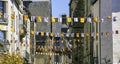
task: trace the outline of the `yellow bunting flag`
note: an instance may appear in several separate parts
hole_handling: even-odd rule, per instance
[[[28,19],[28,15],[24,15],[24,21],[27,21]]]
[[[42,22],[42,17],[40,16],[37,17],[38,22]]]
[[[98,22],[98,18],[96,17],[92,20],[97,23]]]
[[[11,14],[11,19],[14,19],[15,17],[15,15],[13,14]]]
[[[67,22],[72,22],[72,18],[68,17],[67,20]]]
[[[31,34],[34,35],[34,31],[31,31]]]
[[[0,13],[0,18],[1,18],[3,14],[2,13],[1,11]]]
[[[55,18],[53,16],[52,18],[52,22],[54,23],[55,22]]]
[[[44,32],[41,32],[41,36],[44,36]]]
[[[24,33],[24,29],[21,29],[20,32],[20,34],[23,34]]]
[[[80,34],[78,33],[76,33],[76,37],[80,37]]]
[[[14,32],[14,28],[12,26],[11,31],[12,32]]]
[[[53,37],[54,35],[54,33],[50,33],[50,36]]]
[[[86,36],[90,36],[90,34],[88,33],[86,33]]]
[[[99,33],[97,31],[96,36],[99,36]]]
[[[85,22],[85,19],[84,18],[80,18],[80,22],[83,23]]]
[[[61,32],[60,37],[64,37],[64,34],[62,33]]]
[[[111,19],[112,17],[111,16],[107,16],[107,19]]]

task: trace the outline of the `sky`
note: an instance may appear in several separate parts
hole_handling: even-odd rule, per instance
[[[65,14],[68,16],[69,16],[69,4],[70,0],[51,0],[52,2],[52,16],[55,17],[60,17],[60,15]]]

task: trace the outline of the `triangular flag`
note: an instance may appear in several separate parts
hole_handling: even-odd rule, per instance
[[[90,36],[90,34],[88,33],[86,33],[86,36]]]
[[[105,21],[104,20],[102,17],[100,21],[101,23]]]
[[[13,27],[11,28],[11,32],[14,32],[15,31]]]
[[[31,16],[31,21],[35,21],[35,16]]]
[[[80,22],[83,23],[85,22],[85,19],[84,18],[80,18]]]
[[[74,22],[78,22],[78,18],[74,18]]]
[[[43,32],[41,32],[41,36],[44,36],[45,33]]]
[[[92,23],[92,20],[89,16],[87,19],[87,22]]]
[[[99,34],[100,33],[96,32],[96,36],[99,36]]]
[[[64,37],[64,33],[62,33],[61,32],[60,37]]]
[[[24,15],[24,21],[27,21],[28,19],[28,15]]]
[[[76,33],[76,37],[80,37],[80,34],[78,33]]]
[[[37,19],[38,22],[42,22],[42,17],[40,16],[38,16]]]
[[[74,37],[74,33],[73,34],[72,32],[71,37]]]
[[[66,37],[69,37],[71,35],[67,33],[66,32]]]
[[[68,24],[70,22],[72,22],[72,18],[68,17],[67,20]]]
[[[91,36],[94,37],[94,33],[95,32],[91,33]]]
[[[55,18],[53,16],[52,18],[52,22],[54,23],[55,22]]]
[[[13,14],[11,14],[11,19],[14,19],[15,17],[15,15]]]
[[[62,17],[58,18],[58,22],[62,22],[62,18],[60,18]]]
[[[97,23],[98,22],[98,18],[96,17],[92,19],[94,20],[93,21]]]
[[[46,36],[49,36],[49,32],[46,32]]]
[[[20,32],[20,34],[23,34],[24,33],[24,29],[21,29]]]
[[[84,33],[81,33],[81,37],[84,37]]]
[[[50,32],[50,36],[53,37],[54,35],[53,31],[51,34]]]
[[[6,13],[4,13],[4,18],[8,18],[10,16]]]
[[[36,33],[33,31],[31,31],[31,34],[34,35]]]
[[[49,22],[49,17],[44,17],[44,22]]]

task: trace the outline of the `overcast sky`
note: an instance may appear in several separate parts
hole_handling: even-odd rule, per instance
[[[67,14],[68,17],[69,13],[69,1],[71,0],[52,0],[52,16],[57,17],[58,17],[63,14]]]

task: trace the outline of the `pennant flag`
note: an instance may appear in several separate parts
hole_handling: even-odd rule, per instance
[[[49,32],[46,32],[46,36],[49,36]]]
[[[60,18],[62,17],[58,18],[58,22],[62,22],[62,18]]]
[[[85,19],[84,18],[80,18],[80,22],[83,23],[85,22]]]
[[[79,33],[76,33],[76,37],[80,37]]]
[[[105,21],[104,20],[102,17],[100,21],[101,23]]]
[[[94,33],[95,32],[91,33],[91,36],[94,37]]]
[[[31,21],[35,21],[35,16],[31,16]]]
[[[27,21],[28,19],[28,15],[24,15],[24,21]]]
[[[81,33],[81,37],[84,37],[84,33]]]
[[[37,19],[38,22],[42,22],[42,17],[40,16],[38,16]]]
[[[92,20],[89,16],[87,19],[87,22],[92,23]]]
[[[99,36],[99,33],[97,31],[96,36]]]
[[[88,33],[86,33],[86,36],[90,36],[90,34]]]
[[[12,32],[14,32],[14,28],[12,26],[11,31]]]
[[[11,14],[11,19],[14,19],[15,17],[15,15],[13,14]]]
[[[3,14],[2,13],[1,11],[0,13],[0,18],[1,18]]]
[[[67,32],[66,35],[66,37],[69,37],[70,36]]]
[[[43,32],[41,32],[41,36],[44,36],[45,33]]]
[[[111,19],[112,17],[111,16],[107,16],[107,19]]]
[[[24,29],[21,29],[20,32],[20,34],[23,34],[24,33]]]
[[[44,22],[49,22],[49,17],[44,17]]]
[[[31,34],[34,35],[36,33],[33,31],[31,31]]]
[[[74,33],[73,34],[72,32],[71,37],[74,37]]]
[[[54,23],[55,22],[55,18],[53,16],[52,18],[52,22]]]
[[[93,21],[97,23],[98,22],[98,18],[96,17],[92,19],[94,20]]]
[[[117,17],[115,17],[117,16],[113,17],[113,21],[117,21]]]
[[[68,17],[67,20],[68,23],[72,22],[72,18]]]
[[[54,33],[50,33],[50,36],[53,37],[54,35]]]
[[[9,17],[7,13],[4,13],[4,18],[8,18]]]
[[[74,18],[74,22],[78,22],[78,18]]]
[[[64,33],[62,33],[61,32],[60,37],[64,37]]]

